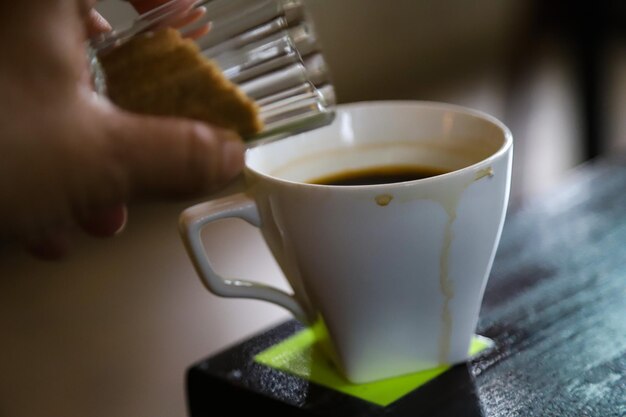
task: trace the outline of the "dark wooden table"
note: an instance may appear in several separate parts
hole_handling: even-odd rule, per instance
[[[253,355],[300,329],[296,322],[289,322],[242,343],[220,354],[197,363],[189,369],[187,383],[190,413],[193,417],[254,415],[293,416],[572,416],[626,417],[626,161],[600,160],[576,170],[565,183],[551,193],[523,206],[510,210],[483,303],[477,332],[496,341],[495,349],[473,361],[453,368],[387,407],[381,407],[251,362]]]

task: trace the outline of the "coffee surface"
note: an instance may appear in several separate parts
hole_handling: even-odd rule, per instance
[[[450,172],[440,168],[411,165],[392,165],[384,166],[372,167],[354,170],[346,170],[313,179],[307,182],[320,185],[351,186],[384,184],[404,182],[427,178]]]

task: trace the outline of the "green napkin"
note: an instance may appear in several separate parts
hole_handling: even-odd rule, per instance
[[[362,384],[354,384],[348,381],[342,376],[316,343],[318,339],[313,329],[307,328],[269,348],[255,356],[255,362],[263,364],[341,392],[382,406],[386,406],[433,379],[451,367],[447,365],[398,377]],[[473,356],[492,346],[493,342],[489,339],[475,334],[471,342],[469,354]]]

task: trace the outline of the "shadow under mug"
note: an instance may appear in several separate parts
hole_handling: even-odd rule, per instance
[[[220,296],[260,299],[280,305],[306,324],[324,323],[327,333],[331,359],[350,381],[360,383],[465,361],[502,228],[509,196],[513,136],[503,124],[486,114],[451,105],[423,102],[393,102],[367,102],[336,106],[336,118],[331,125],[247,150],[246,158],[246,192],[199,204],[182,212],[180,224],[182,237],[195,268],[207,289]],[[293,295],[259,283],[223,277],[213,269],[200,240],[200,230],[209,223],[227,217],[238,217],[259,228],[293,290]],[[351,186],[316,185],[308,181],[335,173],[391,165],[431,167],[448,172],[433,177],[398,183]]]

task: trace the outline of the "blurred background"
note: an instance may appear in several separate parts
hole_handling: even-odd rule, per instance
[[[314,21],[340,102],[382,99],[410,99],[443,101],[471,107],[495,115],[511,128],[515,141],[512,206],[545,193],[566,178],[571,169],[595,156],[617,154],[626,148],[624,111],[626,104],[626,3],[614,1],[577,2],[528,0],[339,0],[309,0],[305,2]],[[63,263],[52,264],[36,261],[20,252],[0,251],[0,416],[185,416],[184,371],[188,365],[288,316],[276,307],[253,301],[219,299],[205,292],[191,267],[177,235],[176,220],[181,210],[194,202],[177,203],[134,205],[126,232],[115,239],[102,242],[79,236],[74,255]],[[208,231],[206,242],[220,269],[243,278],[264,280],[287,288],[257,232],[242,224],[225,222]],[[96,6],[116,27],[136,15],[126,3],[118,0],[105,0]]]

